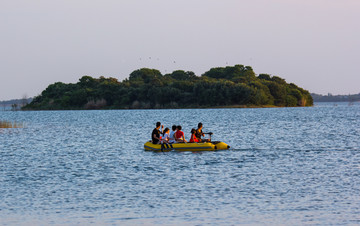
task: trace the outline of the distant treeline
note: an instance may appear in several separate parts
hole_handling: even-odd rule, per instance
[[[77,84],[67,84],[59,82],[50,85],[29,104],[25,106],[23,110],[49,110],[72,109],[150,109],[173,108],[194,108],[225,107],[229,106],[240,107],[273,106],[289,107],[298,106],[313,106],[313,100],[309,92],[293,84],[286,83],[284,79],[266,74],[256,75],[250,66],[237,65],[233,66],[213,68],[198,77],[194,72],[178,70],[168,74],[162,75],[160,71],[155,69],[143,68],[132,72],[129,77],[121,82],[114,78],[82,76]]]
[[[15,99],[4,101],[0,101],[0,110],[18,110],[22,107],[32,102],[33,98],[29,98],[25,97],[21,99]]]
[[[360,101],[360,92],[359,94],[347,95],[334,95],[330,94],[326,95],[321,95],[312,93],[313,100],[316,102],[349,102]]]

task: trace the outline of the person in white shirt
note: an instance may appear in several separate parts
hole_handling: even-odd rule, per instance
[[[165,131],[164,129],[162,140],[161,138],[162,143],[169,143],[169,136],[170,138],[169,133],[169,128],[165,128]]]
[[[177,127],[178,126],[174,125],[172,127],[172,131],[170,132],[169,139],[169,143],[176,143],[175,134]]]

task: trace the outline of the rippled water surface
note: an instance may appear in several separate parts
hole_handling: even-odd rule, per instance
[[[310,108],[164,110],[69,111],[13,112],[0,112],[0,120],[24,122],[26,128],[14,129],[0,129],[0,225],[56,224],[85,225],[89,224],[144,225],[160,224],[173,225],[207,225],[268,224],[272,225],[335,224],[355,225],[360,223],[360,103],[349,106],[345,104],[320,104]],[[212,152],[179,152],[157,153],[143,151],[143,143],[150,139],[150,134],[157,120],[168,126],[181,123],[188,138],[191,130],[200,120],[204,125],[204,131],[212,131],[214,140],[224,141],[231,146],[231,150]]]

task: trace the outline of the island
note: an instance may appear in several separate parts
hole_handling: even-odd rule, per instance
[[[39,96],[34,97],[31,103],[24,106],[22,110],[73,110],[96,109],[158,109],[181,108],[217,108],[240,107],[301,107],[313,105],[313,99],[309,92],[292,83],[288,84],[283,78],[266,74],[256,75],[251,66],[237,65],[233,66],[212,68],[200,76],[190,71],[177,70],[168,74],[162,74],[158,69],[143,68],[133,71],[128,78],[120,82],[115,78],[82,76],[76,84],[57,82],[48,86]]]

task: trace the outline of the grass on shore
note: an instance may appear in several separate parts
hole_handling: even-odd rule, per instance
[[[23,123],[12,122],[6,121],[0,121],[0,128],[22,128],[24,127]]]

